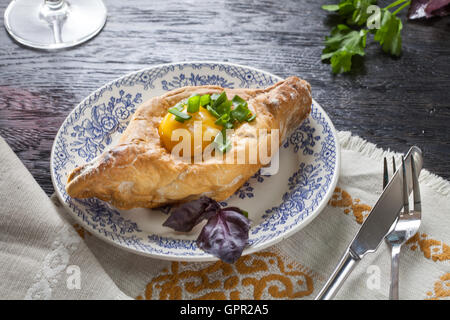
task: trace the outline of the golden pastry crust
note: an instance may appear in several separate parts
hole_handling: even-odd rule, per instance
[[[290,77],[265,89],[226,89],[216,86],[183,87],[147,101],[138,108],[116,146],[105,152],[91,162],[76,168],[69,176],[66,190],[71,197],[78,198],[96,197],[109,202],[117,208],[128,209],[139,207],[152,208],[171,203],[194,199],[204,195],[219,201],[227,199],[246,181],[261,168],[262,163],[248,164],[232,164],[213,158],[200,163],[192,163],[176,158],[163,147],[159,136],[158,127],[169,108],[194,94],[211,94],[226,91],[228,97],[238,95],[248,102],[248,107],[252,113],[257,115],[254,121],[241,124],[230,137],[235,154],[239,154],[240,149],[248,150],[257,140],[254,129],[267,129],[269,137],[272,129],[279,129],[279,143],[307,117],[310,112],[312,101],[310,84],[296,77]]]

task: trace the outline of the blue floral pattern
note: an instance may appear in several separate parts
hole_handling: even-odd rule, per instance
[[[123,218],[118,211],[110,206],[105,202],[102,201],[95,198],[90,198],[88,199],[70,199],[75,206],[82,206],[85,208],[84,213],[84,220],[92,223],[98,229],[102,229],[106,227],[106,226],[110,226],[112,231],[116,233],[123,234],[137,232],[142,231],[138,228],[137,223],[131,221]]]
[[[296,129],[286,141],[282,147],[286,148],[292,145],[294,146],[294,152],[302,151],[304,155],[309,155],[313,154],[314,147],[320,139],[320,135],[316,135],[316,128],[313,126],[311,126],[311,122],[308,117],[301,125],[300,127]]]
[[[191,86],[212,85],[216,85],[220,86],[224,88],[232,88],[235,83],[229,82],[225,78],[218,75],[201,75],[192,73],[187,77],[183,72],[177,76],[173,76],[172,81],[163,80],[161,83],[163,89],[168,91],[185,86]]]
[[[249,183],[248,181],[244,183],[242,187],[237,190],[235,194],[240,198],[243,199],[247,197],[250,198],[254,197],[253,190],[254,192],[254,188],[250,185],[250,181]]]
[[[265,231],[270,230],[274,231],[280,224],[284,225],[289,217],[304,212],[307,207],[306,201],[311,199],[316,190],[320,188],[322,178],[320,174],[322,170],[320,164],[315,166],[310,164],[301,163],[299,169],[289,178],[288,183],[289,191],[284,194],[282,199],[283,201],[281,205],[267,210],[263,216],[265,221],[251,231],[253,233],[257,233],[261,230]]]
[[[264,176],[261,174],[261,170],[258,170],[249,180],[243,184],[243,186],[236,191],[235,194],[237,196],[241,199],[249,198],[253,198],[254,196],[254,187],[252,187],[252,184],[257,183],[263,183],[266,179],[270,177],[271,176]]]
[[[115,244],[137,252],[155,257],[192,260],[213,260],[213,257],[197,248],[194,240],[163,235],[148,232],[130,215],[125,216],[123,212],[98,199],[73,199],[68,196],[65,190],[67,174],[78,165],[88,162],[104,151],[127,126],[132,115],[140,103],[155,95],[186,85],[218,85],[229,88],[236,87],[267,87],[279,80],[276,76],[246,67],[222,63],[202,63],[198,62],[164,65],[142,70],[123,77],[97,90],[80,103],[67,118],[61,127],[55,139],[51,157],[51,170],[55,189],[59,198],[74,216],[90,231]],[[280,236],[300,228],[303,220],[318,213],[318,208],[328,201],[337,179],[338,155],[338,148],[332,124],[320,106],[313,103],[311,115],[283,144],[283,148],[280,152],[294,160],[295,166],[290,169],[282,167],[282,170],[292,170],[287,181],[280,181],[277,176],[262,176],[260,170],[240,188],[233,197],[221,202],[222,206],[239,206],[250,209],[261,202],[272,201],[261,213],[261,222],[252,227],[249,240],[250,246],[244,253],[256,250],[260,247],[279,240]],[[272,200],[259,190],[265,186],[279,189],[283,192],[278,199]],[[152,214],[166,214],[170,212],[170,206],[154,209]]]
[[[75,139],[70,144],[71,148],[70,151],[76,152],[79,156],[87,161],[91,160],[101,153],[112,140],[111,136],[117,132],[122,133],[127,127],[129,118],[134,112],[138,104],[142,102],[142,94],[139,93],[134,96],[130,94],[125,94],[125,90],[120,90],[118,97],[111,96],[108,102],[93,106],[91,110],[91,117],[85,119],[79,124],[73,126],[73,131],[69,134]]]

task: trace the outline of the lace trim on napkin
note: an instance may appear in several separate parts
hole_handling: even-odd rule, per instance
[[[73,228],[68,225],[64,225],[58,233],[51,247],[51,251],[46,256],[40,269],[35,277],[34,283],[27,291],[25,298],[27,300],[47,300],[52,298],[52,290],[57,284],[61,277],[61,273],[65,270],[69,262],[71,254],[77,249],[81,239]]]

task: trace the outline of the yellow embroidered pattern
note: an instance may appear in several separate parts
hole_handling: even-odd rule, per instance
[[[241,257],[235,264],[229,264],[219,261],[211,264],[172,262],[170,268],[163,270],[161,274],[152,279],[146,287],[144,295],[140,295],[136,299],[229,299],[233,300],[242,299],[286,298],[290,299],[299,298],[310,295],[314,289],[313,275],[295,262],[288,262],[278,253],[271,251],[265,251]]]
[[[364,204],[360,203],[360,199],[353,199],[348,192],[338,187],[336,187],[333,194],[329,204],[334,207],[344,208],[344,213],[348,215],[351,211],[355,218],[357,223],[362,224],[364,220],[367,216],[371,210],[371,206]]]
[[[410,249],[414,251],[419,248],[427,259],[431,259],[436,262],[437,261],[446,261],[450,260],[450,246],[449,246],[441,241],[436,240],[428,238],[428,235],[424,233],[420,234],[419,232],[406,242]]]
[[[426,300],[439,300],[443,298],[449,298],[450,296],[450,273],[447,273],[442,276],[435,283],[432,291],[427,292],[427,296]]]

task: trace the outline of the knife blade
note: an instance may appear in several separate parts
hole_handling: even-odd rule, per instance
[[[405,158],[406,173],[406,177],[403,177],[402,170],[397,170],[367,217],[359,231],[350,244],[344,254],[329,280],[316,298],[316,300],[321,299],[332,299],[348,276],[360,260],[368,253],[376,251],[386,235],[390,230],[403,206],[403,197],[402,193],[403,179],[406,178],[408,183],[408,194],[412,193],[412,180],[411,157],[414,157],[414,161],[417,173],[418,175],[422,169],[423,163],[422,153],[419,148],[414,146],[408,152]]]

